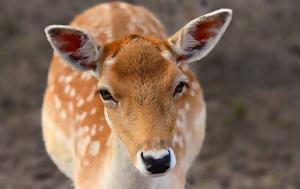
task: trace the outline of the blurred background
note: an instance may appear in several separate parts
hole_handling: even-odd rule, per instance
[[[188,177],[188,189],[300,189],[300,42],[300,0],[140,0],[129,0],[128,2],[144,6],[152,11],[166,26],[168,33],[172,34],[191,19],[219,8],[232,8],[234,12],[233,21],[219,44],[200,64],[195,63],[192,66],[202,84],[208,108],[207,136],[200,155],[193,166]],[[52,54],[52,50],[45,37],[43,30],[45,26],[52,24],[67,24],[78,14],[86,9],[103,1],[99,0],[0,0],[0,163],[0,189],[72,189],[71,182],[61,174],[47,156],[43,146],[40,124],[40,115],[42,99],[46,83],[47,71]]]

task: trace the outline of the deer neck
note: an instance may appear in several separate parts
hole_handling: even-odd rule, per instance
[[[112,130],[110,138],[111,144],[111,151],[110,158],[106,161],[108,161],[104,180],[102,182],[102,188],[125,189],[151,189],[170,188],[165,184],[169,183],[170,176],[165,176],[157,178],[153,178],[142,175],[134,166],[130,158],[127,150],[125,146],[116,134]]]

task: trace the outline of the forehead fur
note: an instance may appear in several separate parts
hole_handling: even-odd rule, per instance
[[[168,48],[163,41],[159,41],[141,36],[137,35],[132,35],[127,38],[122,40],[122,44],[120,44],[118,49],[114,49],[114,53],[110,56],[114,56],[116,63],[112,65],[112,71],[124,80],[127,77],[135,78],[137,77],[141,78],[149,77],[151,78],[160,74],[167,72],[167,68],[169,67],[171,63],[162,57],[161,53],[164,49]]]
[[[128,39],[123,39],[123,41],[116,41],[114,45],[110,47],[110,51],[106,57],[110,60],[111,56],[114,60],[114,64],[108,65],[104,64],[103,76],[110,85],[116,93],[125,94],[130,89],[131,96],[138,96],[138,102],[147,102],[150,94],[160,94],[163,90],[167,90],[171,88],[178,71],[176,64],[166,59],[162,56],[161,52],[167,49],[166,45],[160,41],[154,41],[141,36],[132,36]],[[120,43],[117,46],[116,43]]]

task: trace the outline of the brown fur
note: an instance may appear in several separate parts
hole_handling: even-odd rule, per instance
[[[99,83],[95,78],[71,69],[57,56],[53,58],[49,72],[48,84],[44,100],[44,109],[45,125],[52,123],[51,127],[44,126],[43,131],[48,152],[58,157],[66,156],[67,159],[75,156],[74,179],[76,188],[96,188],[95,184],[97,179],[103,174],[100,170],[105,168],[105,163],[111,159],[112,153],[110,137],[111,131],[104,117],[104,111],[103,104],[97,95],[91,97],[100,87],[108,85],[111,89],[112,95],[121,101],[120,108],[107,108],[107,112],[113,123],[115,131],[126,146],[134,163],[137,151],[141,149],[146,150],[166,148],[172,146],[176,154],[177,164],[174,172],[178,181],[177,185],[184,186],[187,168],[183,169],[182,161],[186,155],[186,140],[202,143],[205,133],[200,133],[191,126],[184,128],[176,128],[177,111],[185,106],[185,102],[189,102],[192,106],[186,120],[191,120],[197,115],[193,113],[202,109],[204,105],[202,93],[198,82],[193,90],[189,85],[182,97],[176,103],[172,97],[176,78],[186,76],[189,84],[197,81],[190,69],[185,64],[178,66],[173,62],[162,57],[161,52],[171,49],[164,40],[160,40],[166,36],[163,27],[153,19],[149,12],[139,7],[128,5],[128,9],[135,15],[140,15],[145,27],[150,31],[149,35],[156,37],[156,39],[143,35],[143,30],[139,24],[135,24],[132,29],[136,35],[128,35],[127,23],[130,19],[130,15],[120,9],[120,3],[111,3],[112,34],[113,39],[122,38],[111,42],[107,38],[105,32],[94,36],[98,43],[104,45],[104,50],[101,58],[98,63],[100,68]],[[72,24],[92,33],[106,27],[110,22],[104,19],[96,25],[89,19],[105,11],[104,7],[100,5],[88,10],[75,18]],[[175,134],[182,136],[184,132],[190,132],[191,139],[183,138],[183,147],[179,144],[172,144],[172,139]],[[57,129],[72,145],[69,150],[54,136]],[[92,156],[88,151],[91,146],[91,142],[99,141],[100,151],[98,155]],[[85,153],[79,150],[83,140],[88,140]],[[115,63],[109,66],[104,62],[109,58],[115,58]],[[79,136],[78,132],[85,129],[89,131],[83,133]],[[91,133],[95,126],[97,131],[93,135]],[[192,90],[196,91],[194,95],[190,95]],[[70,86],[69,92],[65,90]],[[92,113],[95,108],[97,113]],[[187,125],[193,125],[189,121]],[[68,77],[73,78],[68,81]]]

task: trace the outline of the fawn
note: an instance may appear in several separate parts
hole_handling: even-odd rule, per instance
[[[76,189],[183,189],[185,185],[186,175],[201,147],[205,136],[205,128],[206,110],[202,91],[196,77],[187,64],[201,59],[208,54],[220,39],[231,20],[232,13],[231,9],[221,9],[192,20],[175,34],[167,38],[162,24],[148,11],[141,7],[119,2],[112,2],[98,5],[82,13],[71,22],[70,26],[54,25],[48,26],[45,30],[48,39],[55,52],[51,64],[48,75],[48,82],[43,104],[42,115],[42,127],[46,150],[59,169],[73,181]]]

